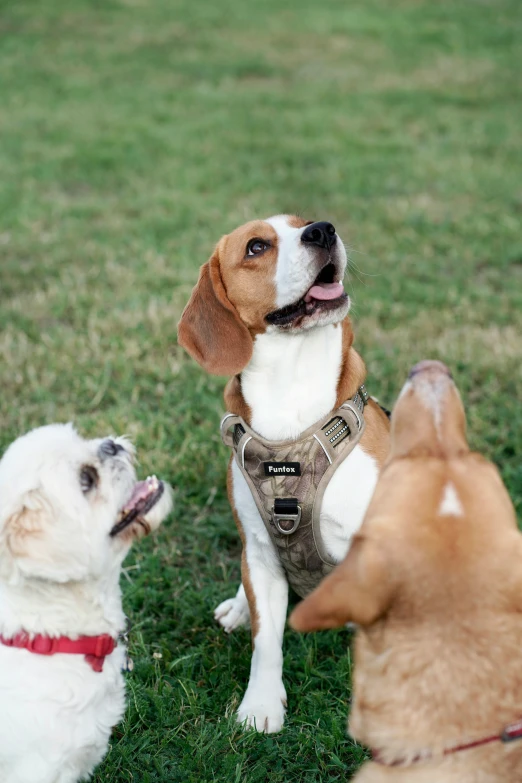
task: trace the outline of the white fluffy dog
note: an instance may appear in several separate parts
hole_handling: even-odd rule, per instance
[[[12,443],[0,463],[0,783],[73,783],[89,776],[106,752],[112,727],[119,722],[124,712],[125,686],[121,671],[126,649],[116,641],[125,628],[119,583],[121,565],[134,539],[157,527],[172,508],[170,489],[154,477],[137,483],[133,466],[133,447],[122,437],[86,441],[69,425],[56,424],[36,429]]]

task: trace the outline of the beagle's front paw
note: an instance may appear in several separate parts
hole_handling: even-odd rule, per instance
[[[236,595],[234,598],[227,599],[218,605],[214,612],[214,619],[222,626],[226,633],[230,633],[237,628],[243,626],[248,626],[250,621],[249,609],[247,601]]]
[[[246,728],[252,728],[259,732],[266,733],[274,733],[280,731],[283,726],[287,702],[286,691],[281,681],[277,686],[261,687],[248,687],[242,702],[237,712],[237,721]]]

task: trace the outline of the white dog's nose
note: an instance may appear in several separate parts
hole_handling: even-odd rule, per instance
[[[102,459],[106,457],[114,457],[119,453],[125,450],[123,446],[117,443],[111,439],[104,440],[99,449],[100,456]]]

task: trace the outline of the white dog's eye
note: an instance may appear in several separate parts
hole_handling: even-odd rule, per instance
[[[262,240],[257,238],[249,241],[247,248],[247,256],[252,256],[260,254],[266,251],[270,246],[269,244]]]
[[[92,466],[88,465],[83,467],[80,472],[80,482],[81,488],[84,493],[87,493],[95,487],[97,486],[99,478],[98,471]]]

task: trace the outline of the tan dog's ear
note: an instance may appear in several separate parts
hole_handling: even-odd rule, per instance
[[[253,348],[253,340],[246,326],[241,320],[237,311],[228,298],[222,281],[219,264],[219,244],[209,261],[201,267],[199,278],[190,299],[183,312],[178,327],[178,341],[199,364],[209,373],[220,375],[234,375],[242,371],[251,359]]]
[[[308,631],[339,627],[349,622],[364,626],[371,625],[388,610],[393,597],[393,585],[387,569],[384,553],[376,542],[360,534],[355,537],[345,560],[334,569],[309,596],[304,599],[294,610],[289,620],[290,626],[299,631]]]

